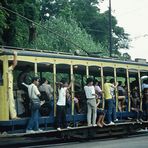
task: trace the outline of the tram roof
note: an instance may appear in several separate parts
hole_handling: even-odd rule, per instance
[[[12,55],[14,50],[18,52],[18,55],[25,56],[43,57],[54,58],[72,59],[80,60],[95,61],[114,63],[118,63],[127,64],[137,65],[148,66],[148,65],[147,61],[146,63],[142,63],[133,61],[122,61],[118,59],[111,58],[107,58],[93,57],[85,55],[81,56],[76,55],[64,52],[53,52],[42,50],[29,49],[25,49],[12,47],[10,48],[9,48],[4,47],[0,48],[0,55]]]

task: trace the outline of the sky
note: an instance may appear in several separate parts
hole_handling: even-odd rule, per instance
[[[133,60],[136,58],[142,58],[147,60],[148,63],[148,0],[111,0],[112,10],[112,16],[113,14],[116,18],[118,22],[118,26],[123,27],[126,33],[130,34],[130,37],[132,40],[130,44],[132,46],[127,50],[120,50],[122,53],[127,52],[130,54]],[[102,12],[108,9],[109,1],[110,0],[103,0],[105,1],[101,3],[100,6]]]

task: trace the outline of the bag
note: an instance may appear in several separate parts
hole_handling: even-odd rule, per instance
[[[39,98],[32,98],[31,101],[31,106],[33,110],[35,110],[40,109],[40,105],[41,107]]]

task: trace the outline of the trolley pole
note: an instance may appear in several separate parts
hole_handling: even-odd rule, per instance
[[[112,24],[111,11],[111,0],[109,0],[109,49],[110,57],[112,57]]]

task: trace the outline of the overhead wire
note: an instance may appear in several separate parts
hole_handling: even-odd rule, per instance
[[[86,50],[75,43],[68,39],[64,37],[60,34],[52,30],[52,28],[49,28],[48,26],[48,28],[44,26],[43,26],[36,22],[18,13],[5,7],[0,5],[0,8],[8,11],[14,14],[15,14],[20,17],[30,22],[35,24],[35,25],[45,29],[46,30],[57,36],[70,43],[77,47],[83,51],[88,55],[90,54],[90,53],[86,51]]]

